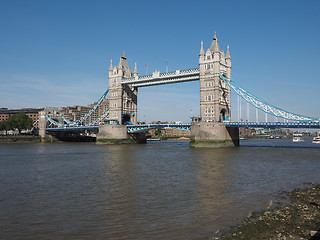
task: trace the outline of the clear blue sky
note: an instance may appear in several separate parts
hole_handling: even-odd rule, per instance
[[[319,71],[320,67],[320,49],[319,45],[320,29],[320,1],[314,0],[296,1],[292,0],[258,1],[214,1],[166,1],[90,1],[70,0],[66,1],[30,0],[0,0],[0,107],[15,108],[32,107],[86,105],[96,101],[103,93],[108,86],[108,70],[111,58],[117,65],[123,50],[132,69],[137,61],[139,75],[146,74],[145,63],[150,73],[157,69],[164,73],[168,59],[169,70],[184,69],[198,67],[198,56],[202,40],[206,49],[210,46],[215,30],[221,48],[225,49],[229,44],[232,60],[232,78],[245,88],[263,99],[287,110],[305,115],[320,117],[319,97],[320,83]],[[150,120],[188,121],[191,109],[193,115],[199,114],[199,82],[186,83],[144,88],[139,88],[138,105],[138,120]],[[236,108],[233,111],[233,118],[236,114]],[[237,102],[232,101],[233,108]]]

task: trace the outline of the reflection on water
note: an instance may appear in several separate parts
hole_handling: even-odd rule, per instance
[[[209,239],[218,229],[223,230],[240,222],[250,211],[265,208],[272,194],[285,189],[292,189],[306,182],[319,182],[320,177],[315,170],[320,167],[320,146],[315,146],[306,141],[298,146],[288,140],[243,140],[241,148],[211,149],[200,149],[190,148],[187,142],[154,142],[143,145],[126,145],[108,146],[82,143],[78,144],[38,144],[0,145],[0,239],[182,239]]]

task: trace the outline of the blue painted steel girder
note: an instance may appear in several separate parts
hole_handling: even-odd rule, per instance
[[[138,132],[140,131],[144,131],[149,129],[162,128],[166,128],[177,129],[186,131],[190,131],[190,124],[146,124],[144,125],[127,125],[128,133]]]
[[[227,122],[225,123],[227,127],[248,127],[255,128],[253,127],[270,128],[320,128],[320,123],[318,122]]]
[[[51,132],[55,132],[60,131],[58,132],[67,131],[73,131],[90,130],[95,130],[99,129],[99,126],[78,126],[76,127],[62,127],[50,128],[46,128],[46,131]]]

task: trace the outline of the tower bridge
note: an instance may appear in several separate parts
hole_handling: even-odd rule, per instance
[[[99,133],[97,137],[98,142],[112,143],[129,142],[133,139],[140,140],[144,137],[143,132],[147,129],[164,126],[160,125],[137,125],[137,119],[138,111],[137,107],[138,93],[138,88],[143,87],[184,82],[193,81],[199,81],[200,85],[200,121],[195,123],[178,125],[170,124],[164,127],[176,128],[191,131],[191,140],[190,144],[193,146],[228,146],[239,145],[239,131],[238,127],[246,125],[252,127],[257,126],[290,127],[294,128],[303,126],[308,127],[319,128],[319,118],[310,117],[292,113],[277,107],[263,100],[247,91],[231,79],[231,57],[228,45],[226,53],[219,46],[216,33],[210,47],[204,52],[203,42],[201,42],[199,57],[199,67],[190,69],[173,71],[174,72],[161,73],[156,70],[153,74],[139,77],[136,63],[133,72],[130,68],[125,55],[123,54],[118,65],[113,65],[112,60],[109,69],[109,88],[97,102],[93,106],[89,111],[74,122],[70,122],[62,117],[60,122],[55,121],[43,113],[40,117],[40,121],[51,121],[49,122],[59,128],[53,129],[46,128],[47,132],[60,131],[64,131],[87,128],[90,129],[99,129]],[[231,88],[239,96],[256,108],[268,114],[288,120],[287,124],[279,123],[272,123],[268,122],[262,123],[257,122],[253,123],[231,122]],[[91,116],[109,92],[109,108],[101,115],[89,123],[83,124],[86,119]],[[130,122],[132,125],[125,125]],[[289,124],[289,120],[294,122]],[[41,131],[45,136],[45,131]]]
[[[200,81],[200,117],[203,122],[217,122],[230,119],[231,110],[230,101],[230,87],[220,78],[219,73],[229,79],[231,78],[231,58],[228,46],[227,53],[220,49],[217,38],[215,33],[210,47],[205,53],[202,41],[199,56],[199,67],[185,70],[179,70],[167,73],[162,73],[155,71],[152,75],[142,76],[138,76],[137,66],[135,65],[134,71],[131,70],[123,53],[118,66],[113,65],[112,60],[109,69],[109,90],[110,112],[110,119],[114,119],[121,124],[129,121],[135,124],[137,123],[137,102],[138,88],[142,87],[191,81]]]

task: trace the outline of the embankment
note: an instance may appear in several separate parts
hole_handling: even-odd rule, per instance
[[[18,136],[1,136],[0,139],[0,143],[32,143],[41,142],[41,138],[38,136],[28,136],[20,135]]]

